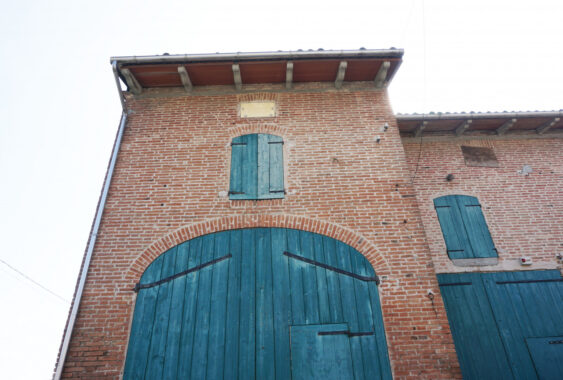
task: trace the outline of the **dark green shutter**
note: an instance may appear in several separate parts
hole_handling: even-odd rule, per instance
[[[283,141],[281,137],[261,133],[258,137],[258,199],[284,198],[283,166]]]
[[[251,135],[238,136],[232,140],[230,191],[229,190],[230,199],[256,199],[257,195],[257,157],[258,135],[255,134]]]
[[[473,257],[479,258],[492,257],[497,256],[496,250],[493,243],[491,236],[480,205],[476,197],[457,195],[455,197],[459,208],[460,214],[464,224],[468,239],[472,249]]]
[[[463,259],[473,257],[473,254],[458,207],[455,196],[446,196],[435,199],[434,202],[435,207],[446,245],[447,252],[450,259]]]
[[[230,199],[263,199],[284,198],[283,155],[283,141],[281,137],[267,134],[252,134],[237,137],[232,140],[230,187],[229,193]]]
[[[477,198],[463,195],[451,195],[434,199],[434,204],[445,241],[448,255],[452,259],[463,259],[496,257],[497,255],[490,233]]]

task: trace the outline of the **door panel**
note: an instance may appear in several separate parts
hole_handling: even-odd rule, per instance
[[[300,349],[290,339],[290,326],[344,324],[352,331],[371,331],[371,336],[320,336],[328,343],[326,348],[319,347],[318,356],[341,357],[340,340],[344,339],[354,371],[352,378],[391,378],[375,273],[367,260],[352,247],[328,237],[303,231],[278,228],[258,228],[226,231],[203,236],[183,243],[162,254],[147,269],[140,280],[123,379],[220,379],[284,379],[302,375],[290,366],[293,352]],[[305,327],[298,340],[308,337]]]
[[[525,339],[536,370],[538,374],[539,379],[544,380],[558,380],[563,379],[563,336],[559,336],[555,337],[533,338]]]
[[[563,280],[558,270],[534,271],[483,273],[441,274],[438,278],[463,375],[467,379],[477,379],[489,377],[498,378],[531,379],[543,378],[545,373],[556,371],[550,358],[556,358],[557,363],[563,363],[563,353],[554,342],[550,346],[542,345],[542,337],[555,337],[563,335]]]
[[[348,331],[348,324],[328,324],[324,325],[313,325],[291,326],[291,358],[292,380],[338,380],[360,378],[364,378],[359,376],[354,377],[354,373],[352,361],[352,354],[350,348],[350,338],[344,332]],[[339,333],[335,335],[328,334],[321,335],[323,333]]]

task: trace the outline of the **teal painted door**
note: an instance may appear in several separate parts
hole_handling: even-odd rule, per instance
[[[158,257],[147,269],[140,280],[124,372],[124,379],[288,379],[310,378],[303,374],[310,372],[306,355],[313,355],[320,372],[328,370],[318,367],[324,358],[328,362],[341,361],[335,373],[352,373],[340,378],[363,379],[390,379],[391,375],[375,274],[370,264],[359,252],[342,242],[320,235],[297,230],[276,228],[257,228],[226,231],[203,236],[178,245]],[[314,335],[320,324],[326,329],[345,326],[344,333],[333,335]],[[315,346],[314,352],[307,354],[299,342]]]
[[[563,281],[558,270],[537,271],[447,274],[438,275],[440,286],[463,375],[467,379],[493,378],[498,379],[560,379],[560,366],[552,363],[563,363],[563,341],[556,337],[563,336]]]
[[[531,338],[525,339],[536,370],[540,379],[543,380],[558,380],[563,379],[563,336],[556,336],[558,337],[535,338]]]
[[[348,324],[328,324],[324,325],[313,325],[291,326],[291,371],[293,380],[330,380],[353,379],[354,375],[350,345],[350,339],[345,333],[348,329]]]

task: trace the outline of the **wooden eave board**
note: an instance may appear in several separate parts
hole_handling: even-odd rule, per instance
[[[347,69],[344,81],[370,81],[374,80],[381,66],[385,60],[351,59],[353,60],[347,60]],[[387,78],[391,78],[398,67],[400,60],[396,59],[394,60],[388,60],[391,64],[390,68],[388,69]]]
[[[431,132],[450,132],[455,130],[465,120],[473,120],[467,131],[495,131],[506,122],[511,120],[512,118],[473,119],[469,113],[466,118],[445,119],[437,120],[429,120],[424,130],[424,133]],[[517,122],[510,128],[508,132],[513,131],[530,131],[535,130],[539,127],[553,120],[553,118],[547,117],[526,117],[522,118],[517,118]],[[398,120],[398,124],[400,132],[408,133],[409,132],[414,132],[423,120],[422,118],[419,120],[406,120],[404,121]],[[563,120],[561,120],[552,127],[550,131],[563,129]]]
[[[149,65],[145,66],[127,66],[123,67],[130,70],[142,87],[167,87],[182,86],[181,80],[177,70],[178,65]]]
[[[182,64],[186,68],[192,84],[196,86],[223,85],[234,85],[232,66],[235,62],[221,62],[219,63],[189,63],[183,64],[179,63],[136,65],[126,65],[122,67],[131,71],[142,87],[148,88],[153,87],[178,87],[183,86],[177,70]],[[385,59],[348,59],[344,58],[341,60],[337,59],[315,60],[293,60],[293,82],[331,82],[335,81],[340,62],[345,60],[348,64],[344,81],[373,81]],[[283,83],[286,79],[287,60],[271,61],[241,62],[239,64],[243,84],[272,83]],[[390,59],[391,65],[386,78],[391,78],[398,67],[400,60],[396,59]]]
[[[256,62],[240,63],[241,76],[243,84],[272,83],[281,83],[286,81],[286,75],[287,61],[278,61],[276,62]]]

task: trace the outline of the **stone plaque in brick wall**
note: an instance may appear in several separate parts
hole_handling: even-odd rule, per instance
[[[482,147],[464,146],[460,146],[467,166],[486,167],[500,167],[497,159],[492,148]]]
[[[249,118],[272,117],[276,117],[276,105],[274,101],[258,101],[254,102],[240,102],[240,118]]]

